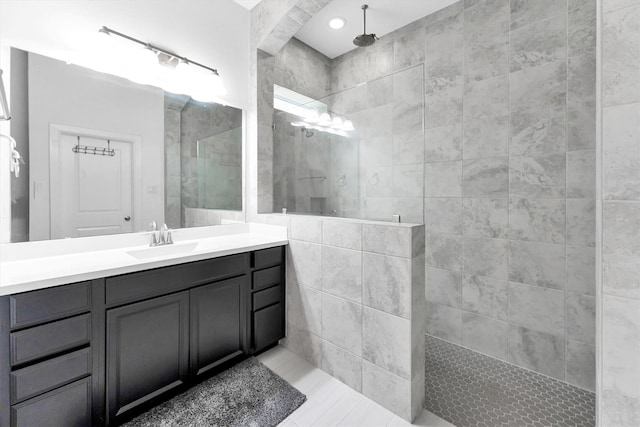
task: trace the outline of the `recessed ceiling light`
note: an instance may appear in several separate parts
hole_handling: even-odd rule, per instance
[[[329,26],[333,29],[339,29],[343,28],[346,22],[344,18],[339,17],[335,17],[329,21]]]

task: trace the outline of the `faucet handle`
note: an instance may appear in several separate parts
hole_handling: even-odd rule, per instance
[[[157,229],[157,225],[155,221],[151,221],[149,225],[150,230],[152,231],[156,231]]]

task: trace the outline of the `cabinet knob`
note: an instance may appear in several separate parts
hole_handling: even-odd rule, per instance
[[[126,221],[130,221],[131,217],[128,215],[124,217],[125,222]]]

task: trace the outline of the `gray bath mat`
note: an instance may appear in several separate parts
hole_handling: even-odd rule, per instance
[[[124,425],[130,427],[219,426],[253,426],[257,427],[275,426],[306,401],[306,396],[293,387],[254,358],[250,358],[197,385],[183,393],[155,407]]]

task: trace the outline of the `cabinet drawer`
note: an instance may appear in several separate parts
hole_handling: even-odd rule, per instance
[[[52,427],[64,427],[87,426],[91,425],[91,376],[11,407],[11,427],[43,426]]]
[[[270,345],[275,344],[279,339],[284,337],[283,305],[280,303],[255,312],[253,316],[253,342],[255,351],[259,351]]]
[[[253,278],[252,289],[255,290],[263,289],[269,287],[280,284],[281,282],[281,266],[277,266],[266,269],[253,272]]]
[[[89,311],[91,306],[91,282],[88,281],[46,289],[23,293],[10,296],[10,327],[14,329],[47,322],[76,314]]]
[[[282,263],[283,251],[283,247],[277,247],[257,251],[255,251],[254,256],[254,268],[259,269],[271,266]]]
[[[255,312],[255,310],[259,310],[275,303],[280,302],[281,298],[281,286],[273,286],[273,287],[266,289],[253,293],[252,297],[253,303],[252,308]]]
[[[91,372],[91,351],[88,347],[71,353],[15,371],[10,374],[11,394],[11,403],[14,404],[53,389],[60,386],[74,381],[90,374]]]
[[[10,334],[11,350],[11,364],[13,366],[54,354],[59,352],[86,344],[90,342],[91,320],[89,313],[67,319],[31,328]]]
[[[209,282],[223,279],[246,273],[249,268],[249,253],[234,255],[167,267],[153,270],[113,277],[106,279],[106,304],[111,305],[125,303],[178,291]]]

